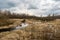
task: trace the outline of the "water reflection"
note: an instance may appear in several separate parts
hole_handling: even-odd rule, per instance
[[[27,23],[21,23],[21,24],[15,27],[7,28],[0,29],[0,32],[4,32],[16,30],[27,27],[29,24]]]
[[[16,29],[20,29],[28,26],[30,24],[26,23],[22,23],[22,24],[17,26]]]

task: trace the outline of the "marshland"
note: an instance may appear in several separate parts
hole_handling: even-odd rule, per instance
[[[18,15],[20,14],[13,14],[15,13],[12,14],[8,11],[4,11],[6,12],[1,13],[3,12],[0,12],[0,40],[60,40],[60,15],[55,16],[54,13],[51,17],[50,14],[46,17],[38,17],[31,15],[33,16],[22,14]],[[25,28],[23,25],[21,26],[22,22],[21,21],[25,19],[26,20],[25,23],[26,23]],[[8,28],[16,28],[18,26],[22,28],[18,29],[18,27],[16,31],[16,29],[13,30]],[[5,31],[6,29],[8,31]],[[5,30],[3,30],[4,28]],[[27,26],[26,27],[26,25],[27,25]],[[2,33],[2,31],[3,31],[3,32]]]

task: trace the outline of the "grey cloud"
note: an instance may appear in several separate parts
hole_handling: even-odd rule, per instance
[[[10,8],[15,6],[16,5],[12,2],[7,1],[9,0],[0,0],[0,9]]]
[[[53,0],[56,1],[60,1],[60,0]]]
[[[33,5],[29,5],[28,9],[30,10],[31,9],[38,9],[37,6]]]
[[[53,0],[50,1],[50,0],[0,0],[0,8],[4,9],[4,8],[7,8],[8,9],[10,8],[11,10],[13,10],[13,11],[24,10],[24,11],[21,12],[24,12],[25,10],[28,10],[29,12],[32,12],[33,14],[39,15],[39,14],[44,14],[45,15],[46,14],[52,13],[52,12],[55,13],[55,12],[58,13],[60,9],[60,8],[58,7],[60,3],[57,2],[54,2],[54,3],[52,2]],[[54,0],[54,1],[60,1],[60,0]],[[32,11],[35,10],[35,11]],[[27,8],[25,9],[25,8]],[[30,10],[32,10],[30,11]],[[17,8],[16,7],[17,7]],[[16,9],[15,9],[16,8]]]
[[[7,2],[8,6],[12,7],[17,6],[13,3],[9,2],[8,3]]]

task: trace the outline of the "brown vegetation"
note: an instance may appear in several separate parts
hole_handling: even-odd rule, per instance
[[[41,21],[37,21],[35,20],[35,21],[32,20],[27,20],[27,22],[32,24],[26,27],[26,28],[23,28],[19,30],[10,31],[10,32],[8,31],[7,32],[2,32],[2,33],[0,33],[0,40],[60,40],[60,35],[59,35],[60,33],[59,33],[59,30],[60,30],[60,25],[59,24],[60,24],[59,22],[59,20],[56,20],[55,22],[53,21],[52,22],[45,22],[45,23],[42,23]],[[16,19],[15,21],[19,21],[20,22],[21,20],[20,19]],[[52,25],[52,28],[49,28],[49,25]],[[35,22],[41,22],[41,23],[35,23]],[[55,24],[55,22],[58,22],[58,24]],[[50,35],[49,35],[50,32]],[[50,37],[51,36],[51,38]],[[33,23],[34,22],[34,23]]]
[[[52,17],[49,13],[49,15],[45,17],[39,17],[32,15],[31,16],[26,14],[22,14],[12,13],[10,11],[6,11],[2,12],[0,9],[0,19],[1,19],[3,16],[5,20],[6,18],[15,19],[32,19],[44,21],[51,21],[56,19],[60,19],[60,15],[58,15],[52,14]],[[2,14],[2,17],[1,16]]]
[[[2,32],[2,33],[0,33],[0,40],[60,40],[60,32],[59,31],[60,31],[60,19],[59,18],[60,18],[60,16],[51,16],[50,15],[48,17],[36,17],[36,16],[29,16],[24,14],[23,15],[18,15],[18,14],[17,15],[13,13],[12,15],[9,11],[7,12],[6,10],[4,13],[0,12],[0,28],[7,28],[8,27],[9,28],[9,27],[16,27],[16,25],[19,25],[21,22],[22,19],[26,19],[26,22],[30,24],[29,26],[26,27],[26,28],[23,28],[18,30],[10,31],[10,32],[8,31],[7,32]],[[46,21],[46,22],[42,22],[42,21]],[[51,27],[50,29],[49,27]],[[21,18],[23,18],[21,19]],[[57,19],[55,20],[55,19]],[[36,22],[38,22],[36,23]],[[7,25],[7,24],[9,24]],[[59,18],[58,17],[59,17]],[[20,19],[19,18],[20,18]],[[58,19],[57,18],[58,18]],[[36,20],[35,19],[36,19]],[[53,20],[53,21],[52,21]],[[4,26],[3,25],[4,25]]]

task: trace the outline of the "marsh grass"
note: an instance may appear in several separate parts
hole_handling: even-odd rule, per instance
[[[50,22],[47,22],[43,23],[44,22],[39,23],[35,23],[36,22],[40,22],[38,21],[29,20],[29,22],[27,19],[28,23],[32,24],[30,25],[25,28],[19,29],[21,30],[9,31],[11,32],[7,31],[9,32],[4,32],[0,33],[1,37],[0,35],[0,40],[60,40],[60,31],[59,33],[60,29],[60,25],[58,24],[60,24],[58,20]],[[16,24],[20,22],[22,20],[16,20],[16,22],[15,20]],[[51,29],[50,27],[49,29],[50,25],[52,25]],[[33,23],[34,22],[34,25]],[[57,23],[56,24],[56,22],[57,22]]]
[[[7,19],[5,20],[0,19],[0,26],[7,26],[13,24],[13,22]]]

